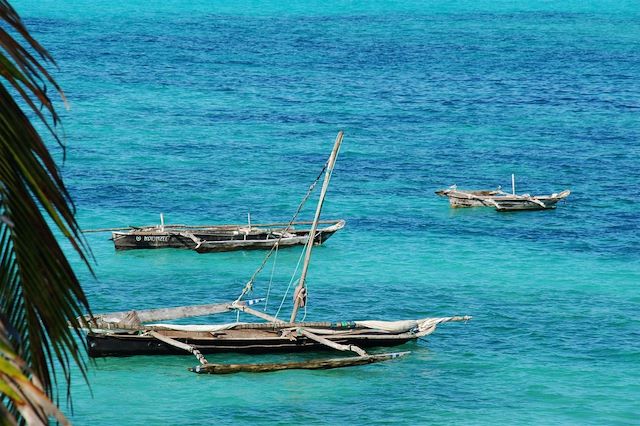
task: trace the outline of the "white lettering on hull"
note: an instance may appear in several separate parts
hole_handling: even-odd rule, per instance
[[[141,236],[136,236],[136,241],[153,242],[167,242],[169,241],[169,237],[168,235],[166,236],[147,236],[139,237]]]
[[[144,239],[144,241],[165,242],[168,242],[169,238],[169,236],[145,236]]]

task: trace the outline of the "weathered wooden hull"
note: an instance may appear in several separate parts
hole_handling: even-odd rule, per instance
[[[519,195],[508,194],[498,191],[481,190],[477,191],[469,191],[453,189],[435,191],[440,196],[447,197],[452,208],[483,207],[492,207],[499,211],[541,210],[548,209],[553,209],[559,201],[564,199],[571,193],[568,189],[559,194],[545,195],[541,196]]]
[[[436,191],[436,194],[448,198],[451,207],[454,208],[481,207],[493,206],[489,201],[500,195],[500,192],[495,190],[478,190],[460,191],[452,189],[447,189]]]
[[[114,232],[112,236],[116,250],[139,249],[170,248],[190,248],[195,247],[195,243],[190,239],[177,234],[157,232],[157,233],[148,235],[140,234],[127,234]]]
[[[194,233],[195,237],[207,242],[197,247],[197,243],[191,238],[172,232],[158,232],[151,234],[135,234],[114,236],[114,245],[117,250],[142,249],[177,248],[195,249],[200,252],[232,251],[237,250],[270,249],[278,241],[278,237],[268,233],[254,234],[249,236]],[[280,239],[280,247],[305,244],[307,240],[308,230],[299,233],[295,233],[291,236]],[[336,231],[321,233],[316,236],[315,244],[322,244]]]
[[[284,228],[252,228],[250,232],[239,226],[220,226],[219,228],[211,227],[207,229],[167,227],[162,231],[158,228],[150,228],[121,232],[113,232],[112,237],[116,250],[174,248],[197,249],[198,252],[218,252],[240,250],[250,250],[269,249],[280,239],[280,247],[287,247],[305,244],[311,229],[291,229],[281,239],[280,234]],[[322,244],[346,224],[342,219],[338,221],[325,221],[333,224],[318,230],[314,240],[314,244]]]
[[[537,199],[538,203],[534,202],[525,200],[512,200],[508,201],[496,200],[496,210],[503,212],[512,211],[533,210],[537,210],[554,209],[559,200],[557,199],[551,199],[547,200]]]
[[[222,353],[242,353],[259,354],[326,350],[325,346],[304,337],[298,337],[294,340],[282,337],[275,333],[264,333],[260,336],[231,338],[206,336],[202,332],[200,337],[172,337],[177,340],[193,346],[203,354]],[[87,338],[89,357],[118,357],[138,355],[181,355],[185,354],[184,350],[172,346],[150,336],[143,336],[135,334],[96,334],[88,333]],[[386,347],[400,345],[416,338],[406,332],[398,336],[388,335],[357,335],[346,337],[334,338],[330,340],[347,345],[352,344],[361,347]]]
[[[485,207],[489,206],[485,199],[475,199],[465,198],[453,196],[449,196],[449,203],[452,208],[457,208],[480,207]]]

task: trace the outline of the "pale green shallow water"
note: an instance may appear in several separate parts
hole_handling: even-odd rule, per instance
[[[73,108],[63,116],[70,154],[63,170],[78,207],[79,221],[86,228],[155,223],[160,211],[173,223],[243,222],[250,208],[254,221],[287,220],[328,155],[337,129],[345,129],[345,141],[325,207],[325,218],[346,218],[347,227],[314,252],[309,281],[309,320],[393,319],[469,314],[475,319],[467,324],[444,324],[427,340],[397,348],[413,352],[407,359],[351,369],[210,377],[187,373],[194,357],[141,357],[99,360],[90,368],[92,395],[79,378],[73,387],[75,424],[327,423],[350,424],[634,424],[640,410],[639,238],[640,6],[634,2],[448,2],[129,2],[118,5],[102,2],[23,2],[15,4],[33,31],[59,62],[58,78]],[[206,255],[172,250],[115,253],[107,235],[89,234],[98,280],[78,269],[95,312],[225,301],[235,297],[265,253],[245,252]],[[555,211],[502,215],[489,209],[453,210],[432,192],[444,186],[508,187],[511,173],[517,173],[520,191],[548,193],[570,188],[573,195]],[[275,308],[301,251],[280,251],[270,311]],[[209,356],[211,361],[249,361],[249,356]],[[265,293],[269,268],[258,285],[256,297]]]

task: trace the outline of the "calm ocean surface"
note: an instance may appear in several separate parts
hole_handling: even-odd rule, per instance
[[[100,359],[90,367],[91,390],[77,377],[72,388],[74,407],[70,417],[77,425],[246,423],[257,424],[323,423],[344,424],[633,424],[640,414],[640,211],[640,4],[635,1],[431,1],[378,1],[105,2],[77,1],[17,1],[14,5],[37,37],[59,62],[57,77],[72,107],[62,115],[69,150],[63,173],[77,204],[79,221],[84,229],[157,223],[160,211],[172,223],[244,223],[249,209],[254,223],[288,219],[329,154],[338,129],[345,130],[345,140],[325,205],[324,218],[346,218],[347,227],[314,252],[310,273],[308,320],[395,319],[469,314],[475,317],[469,324],[444,324],[427,340],[397,348],[413,352],[406,359],[363,367],[325,371],[292,371],[261,375],[197,376],[185,370],[197,363],[193,356]],[[106,234],[87,235],[96,260],[96,280],[73,258],[95,312],[206,303],[233,299],[265,255],[262,251],[210,254],[168,250],[116,253]],[[516,173],[518,192],[549,193],[571,188],[572,195],[554,211],[500,214],[490,209],[453,210],[432,191],[454,184],[464,187],[510,187],[510,173]],[[275,311],[301,251],[294,249],[279,252],[269,311]],[[265,294],[271,272],[269,265],[257,286],[256,297]],[[250,356],[209,356],[209,361],[248,361]],[[312,217],[312,203],[304,210],[304,219]],[[296,357],[266,356],[270,360]]]

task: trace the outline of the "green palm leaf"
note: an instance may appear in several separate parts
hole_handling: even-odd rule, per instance
[[[40,61],[54,63],[49,54],[30,35],[17,14],[6,1],[0,0],[0,125],[0,310],[2,326],[0,332],[0,355],[5,361],[21,359],[26,363],[20,373],[33,380],[33,384],[8,373],[7,364],[0,364],[0,392],[3,401],[10,400],[9,406],[24,414],[19,404],[41,404],[32,411],[47,416],[55,413],[44,407],[56,388],[55,371],[58,365],[68,385],[70,378],[70,366],[75,362],[86,375],[85,365],[80,355],[81,349],[78,317],[89,311],[88,302],[74,273],[48,224],[48,218],[72,246],[86,265],[91,269],[87,258],[88,249],[75,219],[73,203],[45,143],[32,124],[27,112],[44,125],[51,139],[64,148],[56,132],[58,116],[46,90],[49,85],[64,99],[62,92]],[[20,99],[26,111],[15,100]]]

